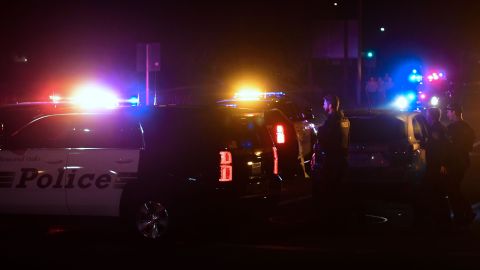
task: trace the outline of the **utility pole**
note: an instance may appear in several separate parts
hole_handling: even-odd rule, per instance
[[[349,79],[348,75],[349,61],[349,57],[348,53],[349,47],[349,42],[348,35],[349,37],[348,19],[346,15],[345,14],[344,23],[344,47],[343,45],[344,50],[343,55],[344,55],[343,68],[343,83],[342,100],[348,100],[348,93]]]
[[[146,87],[145,100],[147,107],[149,104],[149,45],[150,44],[146,43],[146,78]]]
[[[155,72],[160,71],[161,64],[160,53],[160,43],[137,43],[137,52],[136,57],[137,59],[136,68],[138,72],[145,72],[145,104],[146,106],[150,105],[150,72]],[[154,82],[154,88],[156,91],[156,77],[154,77],[155,81]]]
[[[358,41],[357,62],[357,77],[356,92],[356,96],[357,106],[360,106],[362,103],[361,95],[362,91],[362,22],[363,18],[362,5],[362,0],[358,0],[357,14],[358,20]]]

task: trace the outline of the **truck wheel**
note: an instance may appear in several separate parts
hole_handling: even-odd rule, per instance
[[[137,204],[136,208],[133,212],[133,224],[136,232],[142,236],[147,239],[156,240],[163,239],[169,234],[171,222],[167,207],[158,200],[146,199]]]

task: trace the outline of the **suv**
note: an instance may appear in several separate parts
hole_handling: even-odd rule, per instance
[[[373,194],[384,196],[411,194],[412,188],[421,181],[424,174],[426,162],[425,157],[425,143],[427,136],[427,124],[423,115],[419,112],[368,111],[356,111],[352,112],[345,112],[351,123],[350,130],[350,140],[348,161],[350,166],[346,177],[347,182],[355,186],[365,194]],[[384,193],[385,190],[393,191]]]
[[[219,101],[218,104],[229,107],[243,108],[247,108],[264,113],[266,122],[270,133],[274,135],[274,140],[278,149],[278,153],[280,160],[280,173],[283,177],[290,178],[294,176],[309,177],[311,157],[313,153],[313,145],[316,139],[314,126],[312,122],[313,116],[311,109],[302,109],[290,98],[282,92],[267,92],[253,100],[231,99]]]
[[[230,208],[257,199],[262,202],[275,199],[281,190],[278,175],[278,159],[275,147],[261,116],[242,110],[212,108],[120,108],[116,110],[90,113],[80,112],[72,108],[61,108],[60,112],[48,105],[37,105],[43,113],[35,114],[32,119],[22,125],[14,121],[4,121],[22,126],[14,131],[4,132],[2,148],[0,152],[0,213],[18,215],[119,217],[146,238],[159,239],[166,235],[172,225],[193,214],[207,213],[211,209]]]

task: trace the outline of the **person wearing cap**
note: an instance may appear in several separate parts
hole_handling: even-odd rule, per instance
[[[447,107],[447,117],[451,122],[447,128],[448,135],[451,143],[451,147],[448,170],[447,193],[450,200],[454,217],[454,224],[460,226],[464,226],[472,222],[475,216],[472,210],[471,205],[461,192],[461,185],[466,171],[470,164],[469,152],[471,151],[475,139],[475,135],[474,131],[468,123],[463,120],[462,107],[457,103],[450,103]]]
[[[321,222],[330,225],[340,222],[340,216],[347,205],[344,187],[342,180],[347,168],[347,160],[349,137],[350,122],[339,109],[339,98],[334,95],[325,95],[323,108],[328,116],[323,126],[318,129],[317,140],[314,147],[314,164],[312,164],[313,178],[312,185],[312,194],[314,205]]]

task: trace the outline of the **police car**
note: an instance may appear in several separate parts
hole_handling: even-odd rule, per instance
[[[223,208],[253,200],[265,201],[276,198],[280,190],[277,153],[263,118],[257,114],[242,110],[212,108],[144,107],[119,109],[106,111],[84,112],[68,107],[41,104],[28,106],[18,105],[0,108],[2,112],[11,112],[2,116],[2,131],[0,158],[0,213],[10,215],[114,217],[126,222],[142,236],[153,239],[160,239],[167,235],[173,225],[191,212],[201,213],[202,209]],[[14,119],[20,113],[25,115],[20,119]]]
[[[274,138],[275,143],[278,149],[278,153],[280,160],[281,175],[288,178],[295,176],[305,177],[309,177],[311,156],[312,157],[316,131],[312,122],[313,116],[311,110],[306,109],[302,109],[288,96],[283,92],[239,92],[231,99],[222,100],[217,103],[223,106],[241,108],[249,108],[264,113],[267,124],[270,131]]]

